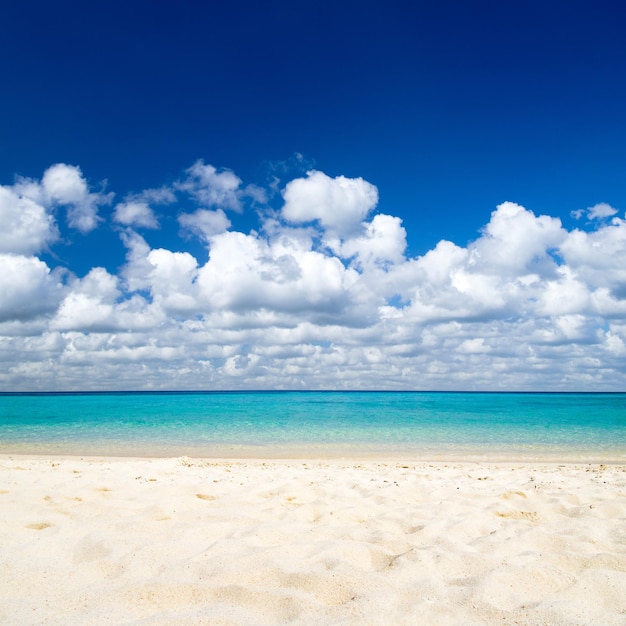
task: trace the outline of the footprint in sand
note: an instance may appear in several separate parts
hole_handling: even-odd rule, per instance
[[[73,563],[77,564],[86,562],[90,562],[98,560],[103,560],[111,554],[111,551],[104,542],[90,537],[86,537],[79,541],[74,550]]]
[[[511,499],[515,497],[519,497],[525,499],[527,498],[527,496],[524,492],[518,491],[510,491],[500,496],[504,499]]]
[[[519,520],[525,520],[535,522],[539,521],[539,516],[537,512],[521,511],[510,511],[506,512],[496,512],[497,517]]]
[[[26,528],[36,530],[42,530],[48,528],[52,526],[52,524],[45,522],[41,522],[39,523],[35,523],[27,525]]]
[[[209,501],[213,501],[217,499],[217,497],[215,496],[200,493],[196,493],[198,494],[195,494],[198,499]]]

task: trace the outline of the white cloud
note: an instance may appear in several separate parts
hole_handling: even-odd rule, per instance
[[[588,312],[590,300],[590,294],[587,285],[577,279],[573,271],[568,267],[563,267],[558,269],[558,278],[554,280],[548,280],[542,286],[539,296],[537,309],[540,314],[548,316],[557,316],[579,312]]]
[[[574,218],[579,219],[585,215],[591,220],[601,220],[616,215],[618,211],[607,203],[599,203],[591,207],[590,207],[585,210],[581,209],[570,212]]]
[[[459,352],[469,354],[482,354],[487,353],[492,351],[491,347],[485,343],[485,337],[479,337],[477,338],[467,339],[461,342],[458,348]]]
[[[45,172],[41,182],[43,190],[47,197],[52,201],[62,205],[73,204],[80,204],[88,194],[88,187],[86,182],[82,175],[80,168],[59,163],[48,168]]]
[[[295,179],[287,184],[283,193],[285,203],[282,210],[283,217],[289,222],[298,223],[317,221],[326,229],[340,236],[353,234],[362,222],[378,203],[378,191],[375,186],[361,178],[350,179],[343,176],[332,178],[319,171],[310,171],[306,178]]]
[[[110,268],[94,267],[82,277],[63,275],[36,256],[60,237],[54,217],[58,207],[80,205],[93,194],[77,167],[52,166],[40,182],[20,178],[12,187],[0,187],[0,214],[5,232],[0,233],[0,350],[6,357],[0,376],[1,389],[74,388],[89,386],[105,388],[309,388],[622,389],[626,381],[626,223],[608,209],[591,208],[585,229],[566,230],[559,220],[507,201],[496,208],[476,241],[464,246],[443,240],[420,257],[406,258],[407,234],[399,217],[374,212],[379,197],[375,186],[361,179],[333,178],[315,171],[285,184],[283,206],[262,214],[258,231],[234,231],[224,210],[239,209],[249,190],[233,172],[221,171],[198,161],[177,189],[190,193],[202,208],[177,215],[182,234],[197,234],[208,246],[199,259],[191,253],[198,245],[183,239],[164,246],[165,229],[140,236],[133,228],[157,224],[152,206],[174,201],[173,191],[165,187],[125,196],[115,210],[122,256]]]
[[[0,321],[15,320],[28,320],[55,310],[62,296],[62,284],[55,275],[51,274],[49,267],[42,261],[34,257],[28,257],[20,255],[0,253]]]
[[[623,339],[618,335],[610,331],[606,333],[605,342],[606,349],[615,356],[622,357],[626,356],[626,344]]]
[[[363,222],[363,233],[343,241],[326,238],[325,242],[340,256],[345,258],[356,257],[358,265],[362,267],[373,264],[400,263],[404,258],[404,251],[406,247],[406,230],[401,226],[402,222],[400,218],[378,213],[370,222]]]
[[[198,160],[186,171],[187,177],[177,184],[177,188],[188,193],[203,207],[213,207],[241,212],[241,179],[229,170],[218,171],[215,167],[209,164],[204,164],[203,160]]]
[[[554,271],[556,265],[549,255],[550,251],[557,248],[566,235],[558,219],[545,216],[536,217],[532,212],[512,202],[504,202],[492,213],[491,220],[484,229],[482,237],[470,246],[471,264],[488,273],[502,274],[547,273]]]
[[[126,197],[126,201],[142,201],[149,204],[162,205],[173,204],[176,200],[176,196],[173,190],[166,186],[157,188],[147,189],[137,194],[132,194]]]
[[[73,337],[72,346],[77,347],[78,338],[92,346],[93,332],[97,333],[106,338],[105,346],[115,341],[115,335],[120,332],[152,332],[167,320],[160,305],[149,302],[143,297],[136,294],[126,297],[122,288],[122,281],[116,276],[110,274],[103,268],[94,268],[84,278],[75,280],[68,287],[64,298],[49,325],[51,330],[68,334]],[[126,341],[135,342],[139,338],[135,337]]]
[[[590,219],[601,219],[613,216],[617,213],[617,210],[606,203],[600,203],[593,206],[588,209],[588,215]]]
[[[575,266],[585,266],[607,270],[623,264],[615,262],[617,256],[619,261],[626,260],[626,221],[614,217],[610,224],[601,226],[595,230],[590,232],[575,230],[569,233],[560,248],[566,262]]]
[[[113,194],[91,193],[79,167],[59,163],[52,166],[46,170],[41,182],[41,186],[45,200],[52,205],[62,205],[66,207],[68,225],[84,234],[96,228],[101,220],[98,214],[98,205],[109,204],[112,200]]]
[[[127,249],[126,259],[126,263],[121,269],[120,274],[126,284],[127,290],[132,293],[138,291],[149,289],[150,284],[149,277],[153,267],[149,262],[147,257],[151,249],[144,238],[131,229],[128,229],[120,234],[122,242]]]
[[[75,282],[70,291],[61,304],[55,318],[51,323],[50,328],[54,330],[110,330],[115,328],[114,317],[114,302],[120,294],[118,287],[118,279],[110,274],[103,268],[94,268],[82,279]]]
[[[243,196],[251,199],[255,204],[259,205],[263,205],[267,203],[269,195],[268,191],[263,188],[256,185],[247,185],[244,189]]]
[[[140,201],[131,201],[122,203],[116,206],[113,218],[116,221],[126,226],[141,227],[153,229],[158,227],[158,222],[151,208],[146,202]]]
[[[435,248],[429,251],[417,261],[418,267],[424,271],[427,284],[432,285],[436,288],[440,288],[445,285],[451,284],[455,274],[466,264],[469,254],[467,250],[458,246],[451,242],[443,240],[439,242]]]
[[[286,237],[271,243],[257,236],[231,232],[227,232],[212,238],[210,260],[199,271],[197,282],[204,305],[208,311],[225,308],[236,311],[266,309],[283,312],[311,311],[318,314],[339,313],[348,298],[347,287],[356,277],[356,272],[346,269],[338,259],[326,256],[313,250],[302,248],[299,241],[293,241]]]
[[[101,220],[98,214],[98,206],[110,204],[114,194],[101,192],[91,192],[87,183],[79,167],[59,163],[47,168],[40,182],[26,178],[19,178],[14,186],[15,192],[24,198],[28,198],[32,201],[44,207],[47,211],[51,211],[60,206],[65,207],[67,223],[70,227],[86,233],[96,228]]]
[[[183,231],[189,233],[199,236],[203,240],[208,241],[215,235],[219,234],[227,230],[232,224],[222,209],[212,211],[204,209],[199,209],[192,213],[184,213],[178,216],[178,221]]]
[[[94,229],[100,221],[98,210],[99,205],[110,203],[113,194],[92,193],[79,168],[63,164],[55,164],[45,171],[41,181],[20,177],[12,187],[0,186],[0,221],[2,228],[0,235],[0,251],[22,254],[38,253],[60,237],[55,217],[56,207],[65,206],[68,225],[84,233]]]
[[[560,247],[560,252],[566,265],[575,273],[576,277],[590,287],[591,292],[595,289],[606,288],[613,298],[624,301],[626,297],[626,221],[614,217],[609,224],[602,224],[592,231],[588,232],[577,230],[570,232]]]
[[[156,303],[172,314],[192,314],[197,311],[197,299],[195,282],[197,275],[197,261],[191,254],[184,252],[174,252],[164,249],[156,249],[148,252],[147,261],[152,267],[149,277],[151,294]]]
[[[174,203],[176,200],[176,196],[173,190],[169,187],[163,186],[164,187],[143,190],[142,192],[128,195],[124,198],[124,201],[116,206],[113,216],[113,220],[126,226],[154,229],[159,228],[159,222],[151,205],[165,205]]]
[[[7,252],[19,254],[27,254],[39,252],[47,245],[55,241],[58,237],[58,231],[53,216],[42,206],[30,198],[18,193],[10,187],[0,186],[0,252]]]

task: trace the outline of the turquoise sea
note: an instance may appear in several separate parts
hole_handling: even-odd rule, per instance
[[[507,458],[626,462],[626,394],[391,392],[324,392],[183,392],[0,394],[0,453],[154,456],[318,457],[355,456],[440,458]]]

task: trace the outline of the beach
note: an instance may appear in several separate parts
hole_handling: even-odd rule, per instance
[[[568,624],[626,624],[626,465],[499,460],[472,462],[402,458],[268,459],[134,458],[2,454],[0,458],[0,623],[13,624],[441,624]]]

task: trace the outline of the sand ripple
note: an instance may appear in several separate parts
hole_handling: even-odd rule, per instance
[[[511,624],[624,625],[626,621],[626,467],[618,466],[535,464],[315,461],[207,461],[188,459],[57,459],[0,457],[0,581],[0,623],[13,624],[308,624]]]

